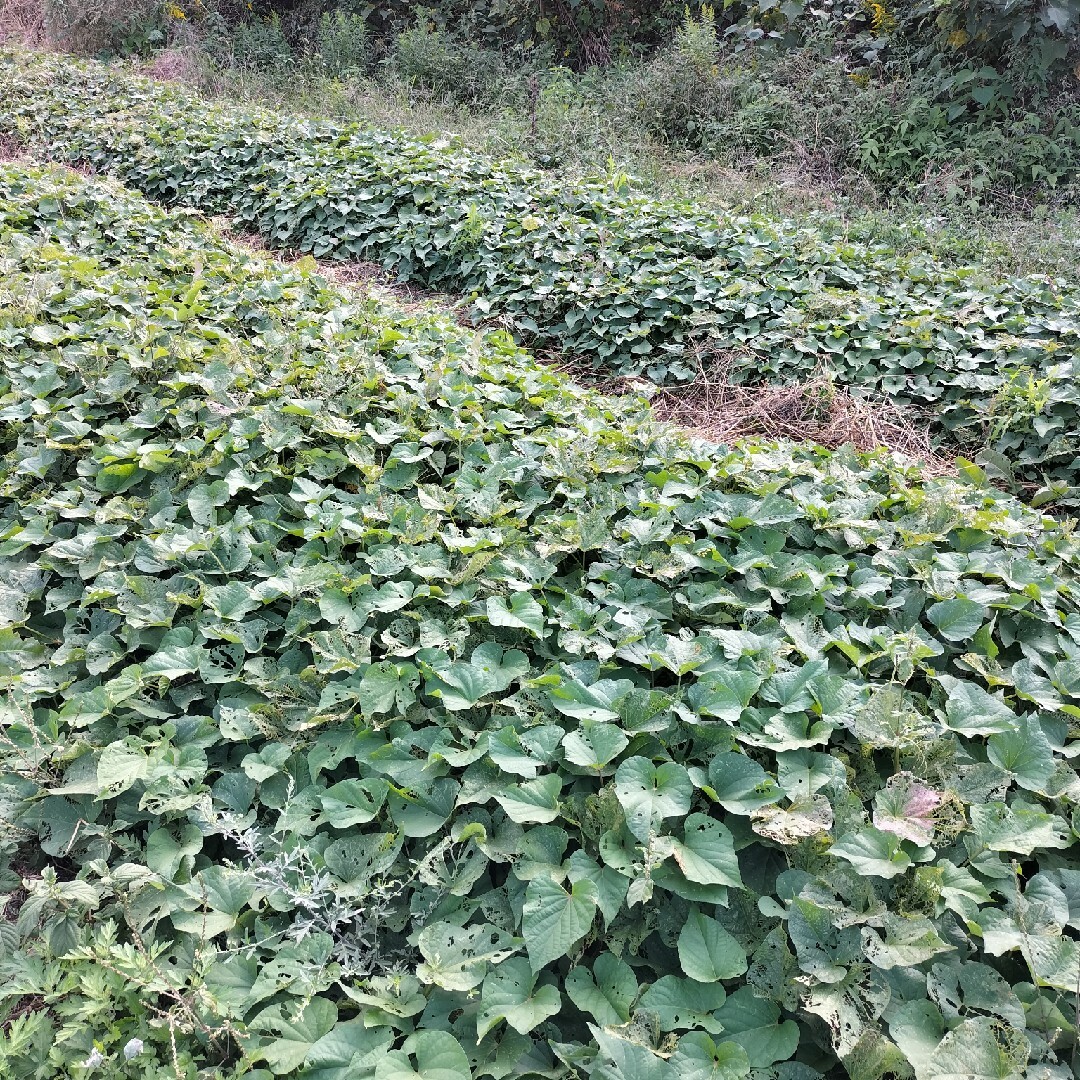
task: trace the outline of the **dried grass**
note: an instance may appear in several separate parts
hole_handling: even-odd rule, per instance
[[[554,365],[579,382],[588,382],[605,392],[648,396],[656,416],[695,436],[716,443],[729,443],[737,439],[756,438],[814,443],[832,449],[848,444],[865,453],[883,448],[919,463],[930,476],[955,471],[954,461],[931,441],[928,418],[917,411],[904,409],[886,400],[855,397],[848,389],[838,386],[827,371],[820,370],[796,385],[746,385],[733,382],[732,375],[737,357],[731,353],[702,360],[697,378],[686,385],[659,387],[641,378],[596,378],[595,372],[585,372],[573,364],[555,361]]]
[[[25,148],[21,142],[12,136],[0,134],[0,163],[13,163],[26,161],[27,157]]]
[[[197,81],[203,68],[195,49],[186,47],[165,48],[154,54],[151,59],[140,67],[141,74],[158,81],[169,82],[176,81],[193,84]]]
[[[41,0],[0,0],[0,42],[15,42],[31,48],[45,45],[47,38],[45,12]]]

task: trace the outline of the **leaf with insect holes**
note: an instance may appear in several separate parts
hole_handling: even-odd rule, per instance
[[[627,826],[635,837],[645,843],[666,818],[685,815],[689,811],[693,790],[692,784],[684,767],[674,762],[666,762],[657,767],[645,758],[635,757],[622,761],[615,773],[615,794],[626,814]]]
[[[590,930],[597,907],[599,897],[596,885],[586,878],[573,882],[569,890],[550,878],[541,876],[528,883],[521,920],[522,932],[533,971],[537,972],[569,951]]]

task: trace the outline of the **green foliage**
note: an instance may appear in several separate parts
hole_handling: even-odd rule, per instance
[[[453,39],[474,41],[499,52],[522,46],[538,46],[576,67],[604,63],[645,49],[664,39],[678,25],[685,9],[682,0],[581,0],[539,4],[529,0],[444,0],[437,4],[418,5],[405,0],[381,0],[363,6],[383,37],[390,39],[405,26],[418,18]]]
[[[242,227],[260,231],[269,244],[326,257],[376,259],[405,279],[472,296],[474,317],[495,316],[516,332],[619,372],[643,372],[658,382],[686,379],[696,373],[694,350],[703,345],[736,351],[732,372],[736,379],[798,380],[824,365],[839,383],[908,406],[933,409],[939,438],[973,456],[986,448],[998,477],[1028,485],[1047,499],[1072,498],[1079,447],[1076,343],[1080,329],[1080,295],[1063,281],[1032,278],[991,283],[924,257],[897,258],[881,248],[828,240],[809,229],[752,218],[708,214],[687,203],[666,203],[627,193],[606,180],[568,186],[516,165],[499,165],[460,147],[352,126],[299,121],[252,110],[208,107],[172,90],[96,68],[11,55],[0,70],[0,130],[47,145],[51,154],[116,174],[155,199],[231,216]],[[1020,396],[1016,389],[1031,384],[1039,392]]]
[[[241,68],[251,69],[272,77],[280,77],[287,73],[293,60],[293,50],[284,32],[280,18],[275,14],[264,18],[253,17],[237,23],[228,34],[231,62]],[[319,45],[323,44],[324,26],[320,24]],[[326,27],[328,39],[336,28],[332,24]],[[336,59],[336,54],[331,51],[331,56]]]
[[[393,39],[385,62],[392,73],[408,85],[438,98],[468,105],[497,102],[506,92],[508,84],[515,79],[513,50],[508,46],[506,53],[483,42],[460,37],[437,27],[422,16],[414,25],[401,31]]]
[[[43,0],[40,9],[43,29],[52,41],[66,49],[87,54],[143,54],[166,42],[167,5],[159,0]]]
[[[1075,0],[966,0],[945,3],[940,0],[918,0],[901,6],[908,33],[917,33],[927,27],[935,39],[933,43],[941,54],[956,53],[968,60],[1020,69],[1013,72],[1022,84],[1044,84],[1068,71],[1070,48],[1075,43],[1080,24],[1080,4]]]
[[[1077,919],[1075,726],[1080,713],[1080,547],[1072,529],[974,485],[922,477],[887,457],[763,446],[706,448],[657,426],[642,403],[605,400],[536,365],[501,333],[477,335],[435,318],[397,316],[332,290],[319,277],[230,251],[185,213],[171,217],[113,186],[61,170],[0,169],[0,773],[0,882],[12,917],[0,935],[0,1059],[5,1077],[345,1078],[612,1078],[902,1076],[1068,1077],[1076,1035]]]
[[[330,78],[344,78],[368,67],[372,59],[374,47],[367,21],[361,16],[341,10],[323,12],[317,24],[314,37],[314,44],[323,69]]]

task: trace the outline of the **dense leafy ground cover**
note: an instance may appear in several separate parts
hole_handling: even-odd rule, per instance
[[[642,372],[659,381],[693,376],[695,345],[730,351],[734,379],[796,379],[825,365],[841,383],[931,411],[938,435],[972,456],[985,447],[998,473],[1044,490],[1042,498],[1076,497],[1080,451],[1077,350],[1080,345],[1080,295],[1063,281],[1035,277],[993,282],[923,257],[898,258],[885,249],[832,240],[813,230],[756,219],[703,213],[692,205],[650,200],[599,183],[567,184],[517,165],[503,166],[461,147],[352,125],[297,120],[250,108],[209,106],[186,91],[140,80],[106,68],[7,53],[0,64],[0,131],[29,141],[57,158],[112,173],[157,200],[225,215],[263,235],[269,244],[330,257],[373,259],[393,267],[403,279],[470,295],[477,317],[496,316],[515,331],[613,371]]]
[[[0,782],[8,921],[0,929],[1,1073],[5,1078],[225,1076],[395,1080],[586,1076],[595,1080],[1072,1077],[1080,955],[1075,726],[1080,713],[1080,544],[1069,527],[976,487],[922,478],[888,458],[774,447],[706,448],[656,425],[641,404],[601,399],[536,366],[503,335],[477,336],[437,319],[400,317],[337,293],[316,277],[234,252],[186,216],[169,216],[121,190],[62,171],[0,168],[0,716]]]

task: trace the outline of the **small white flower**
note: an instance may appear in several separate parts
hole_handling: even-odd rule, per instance
[[[95,1047],[88,1056],[87,1060],[83,1063],[82,1067],[86,1069],[94,1069],[105,1061],[104,1056],[99,1049]]]
[[[137,1038],[133,1038],[123,1047],[123,1053],[126,1060],[130,1060],[136,1057],[143,1051],[144,1045],[143,1041]]]

